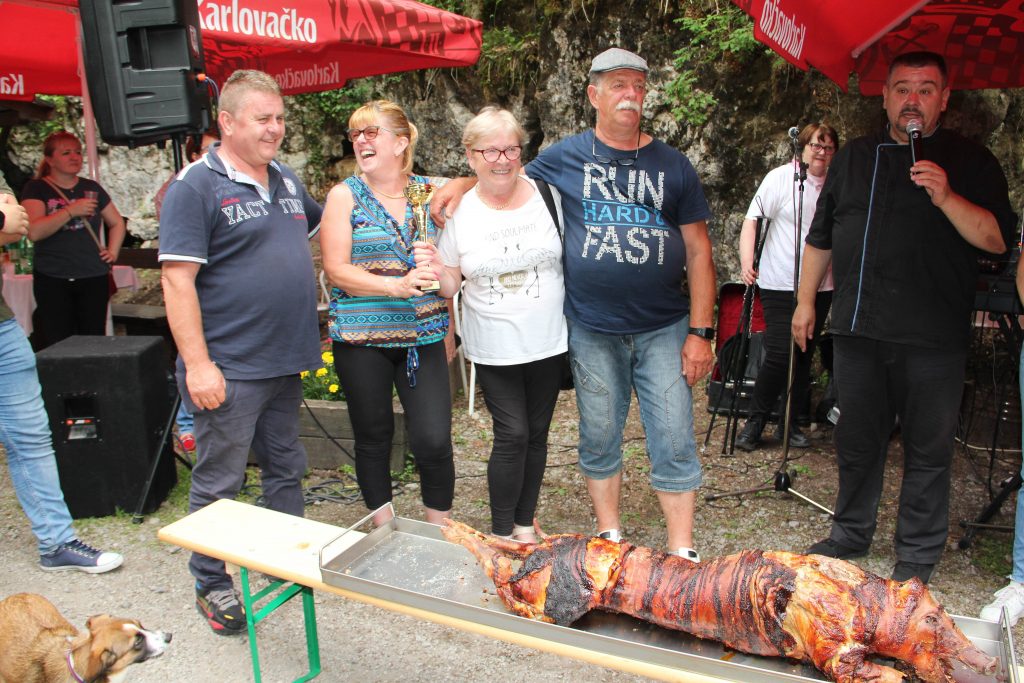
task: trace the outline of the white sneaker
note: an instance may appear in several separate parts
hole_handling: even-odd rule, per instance
[[[1010,625],[1014,626],[1024,613],[1024,584],[1011,580],[1008,585],[995,592],[995,600],[983,608],[980,613],[979,618],[987,621],[1000,622],[1003,607],[1007,612]]]
[[[698,553],[694,549],[682,547],[669,552],[670,554],[676,555],[693,563],[698,564],[700,563],[701,559]]]

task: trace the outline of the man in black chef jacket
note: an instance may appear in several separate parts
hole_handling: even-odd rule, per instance
[[[839,488],[831,534],[806,552],[844,559],[866,556],[875,531],[888,441],[898,418],[904,447],[904,467],[895,537],[896,564],[891,578],[902,581],[915,576],[927,583],[941,555],[948,531],[950,475],[976,284],[978,255],[1005,252],[1017,220],[1009,204],[1006,176],[989,150],[939,125],[950,95],[944,59],[935,53],[917,52],[895,57],[882,96],[888,124],[883,132],[854,140],[836,154],[820,196],[805,247],[799,290],[792,324],[795,341],[802,347],[813,331],[815,294],[830,262],[835,281],[831,326],[840,417],[835,434],[839,472]],[[907,130],[913,121],[920,128],[915,141]]]

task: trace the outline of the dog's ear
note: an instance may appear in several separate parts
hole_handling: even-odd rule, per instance
[[[98,622],[102,620],[109,620],[111,619],[110,615],[106,614],[100,614],[89,617],[86,623],[86,627],[90,630],[94,630],[94,627],[98,626]]]

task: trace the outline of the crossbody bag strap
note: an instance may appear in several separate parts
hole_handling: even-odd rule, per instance
[[[45,182],[68,204],[72,203],[70,199],[58,185],[48,178],[45,177],[41,179]],[[95,232],[89,222],[83,218],[82,223],[99,250],[102,250],[103,247]]]

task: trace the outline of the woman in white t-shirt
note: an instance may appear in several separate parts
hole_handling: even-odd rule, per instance
[[[766,357],[758,372],[753,393],[750,416],[734,445],[744,451],[754,451],[761,442],[761,434],[770,415],[787,387],[790,348],[793,344],[791,326],[794,304],[794,284],[795,248],[804,244],[827,171],[840,142],[838,133],[829,125],[813,122],[802,129],[796,140],[800,161],[807,165],[802,212],[798,206],[798,157],[766,174],[748,210],[740,235],[740,256],[743,282],[749,285],[758,284],[766,327],[765,338]],[[807,448],[811,443],[793,421],[809,396],[811,358],[830,306],[833,286],[830,271],[821,284],[815,303],[817,327],[805,352],[794,348],[794,360],[789,445],[796,448]],[[754,270],[755,250],[755,221],[760,215],[771,219],[758,268]],[[784,429],[780,418],[776,437],[781,439]],[[795,235],[798,216],[800,221],[800,235]]]
[[[520,157],[526,133],[510,112],[488,106],[467,124],[462,139],[470,166],[477,176],[477,185],[466,194],[444,230],[435,251],[429,255],[441,282],[441,295],[450,297],[463,286],[463,341],[466,357],[475,363],[493,423],[494,439],[488,470],[493,533],[523,541],[536,541],[532,526],[546,464],[548,432],[561,382],[563,357],[568,345],[563,306],[562,244],[557,226],[533,181],[521,175]]]

